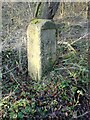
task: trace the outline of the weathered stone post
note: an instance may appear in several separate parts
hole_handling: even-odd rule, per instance
[[[55,25],[51,20],[43,19],[35,19],[31,21],[27,29],[27,48],[28,64],[28,72],[31,77],[35,80],[41,80],[42,77],[45,73],[52,65],[55,62],[56,58],[56,30]]]

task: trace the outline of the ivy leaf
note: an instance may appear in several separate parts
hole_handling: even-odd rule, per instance
[[[22,119],[23,117],[23,113],[22,112],[18,112],[18,118]]]

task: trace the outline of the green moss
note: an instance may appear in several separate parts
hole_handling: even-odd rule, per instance
[[[39,23],[42,19],[33,19],[31,22],[31,24],[35,24]]]
[[[46,19],[40,19],[34,18],[36,19],[31,20],[31,24],[37,24],[41,23],[42,28],[40,29],[56,29],[56,28],[55,24],[51,21]]]

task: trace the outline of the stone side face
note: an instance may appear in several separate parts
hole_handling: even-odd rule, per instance
[[[27,48],[28,64],[28,72],[31,77],[35,80],[41,80],[41,79],[45,73],[47,70],[48,72],[48,68],[52,66],[52,65],[56,59],[56,31],[54,23],[49,20],[41,19],[36,19],[32,21],[31,22],[28,27],[27,32]]]
[[[42,30],[41,33],[41,61],[43,73],[42,74],[48,71],[48,69],[52,66],[56,59],[56,30],[54,29],[49,29],[45,30]]]

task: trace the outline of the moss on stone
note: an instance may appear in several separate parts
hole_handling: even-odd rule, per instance
[[[41,22],[43,20],[41,19],[36,19],[38,18],[34,19],[31,21],[31,24],[36,24]]]
[[[31,21],[31,24],[37,24],[41,23],[40,26],[42,26],[41,30],[42,29],[56,29],[56,27],[54,23],[55,22],[50,21],[52,20],[44,19],[36,19],[38,18],[34,19]],[[41,25],[41,24],[42,24],[43,25]]]

